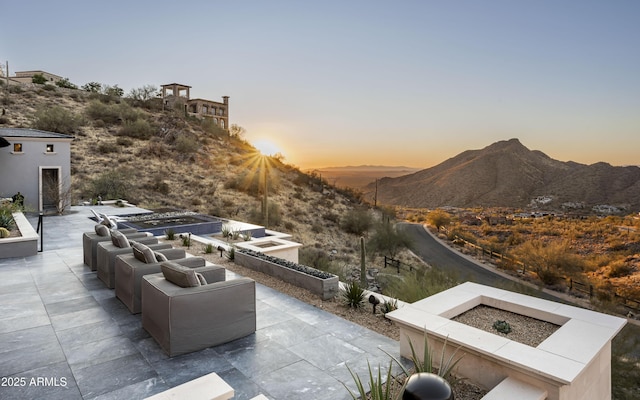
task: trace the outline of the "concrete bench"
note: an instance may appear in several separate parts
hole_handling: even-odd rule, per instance
[[[234,390],[221,378],[215,372],[201,377],[172,388],[147,398],[145,400],[178,400],[182,399],[197,400],[228,400],[234,398]]]
[[[482,400],[502,400],[507,399],[530,400],[543,400],[547,399],[548,394],[546,390],[526,383],[514,378],[508,377],[501,382],[482,398]]]

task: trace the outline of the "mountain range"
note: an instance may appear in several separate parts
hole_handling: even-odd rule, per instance
[[[640,168],[636,166],[620,167],[601,162],[590,165],[555,160],[540,151],[527,149],[517,138],[494,143],[482,149],[465,151],[433,167],[421,170],[411,174],[398,177],[382,178],[377,185],[369,184],[365,189],[365,197],[371,200],[377,195],[377,203],[413,207],[429,208],[445,206],[468,207],[525,207],[538,199],[545,199],[541,202],[549,208],[570,204],[574,206],[591,207],[595,205],[610,205],[634,211],[640,210]]]

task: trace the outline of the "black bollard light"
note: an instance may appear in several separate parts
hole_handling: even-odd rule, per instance
[[[402,398],[404,400],[453,400],[455,399],[453,391],[447,381],[434,373],[420,373],[414,374],[408,379]]]
[[[368,301],[372,304],[373,310],[373,314],[375,314],[377,305],[380,304],[380,301],[374,294],[370,295]]]

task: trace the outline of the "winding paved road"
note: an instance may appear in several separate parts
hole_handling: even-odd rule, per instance
[[[469,281],[493,287],[515,291],[558,302],[567,303],[567,300],[521,283],[493,271],[461,255],[440,242],[427,232],[421,224],[405,223],[398,223],[397,228],[407,233],[413,242],[412,249],[414,253],[424,261],[435,268],[454,273],[461,282]]]

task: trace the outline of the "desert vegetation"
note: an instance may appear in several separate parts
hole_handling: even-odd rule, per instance
[[[640,221],[636,216],[594,216],[578,218],[570,218],[566,216],[548,216],[540,218],[498,218],[470,219],[467,215],[476,213],[468,210],[465,214],[450,215],[450,220],[445,226],[447,239],[468,253],[478,253],[480,248],[493,252],[494,263],[500,268],[559,291],[566,291],[569,280],[593,286],[592,301],[602,306],[616,302],[616,296],[636,300],[640,299]],[[485,209],[482,215],[493,214]],[[502,211],[503,216],[510,214]]]

